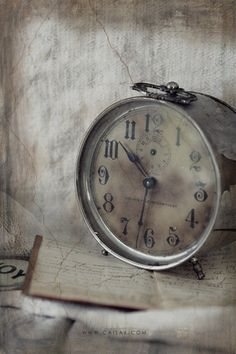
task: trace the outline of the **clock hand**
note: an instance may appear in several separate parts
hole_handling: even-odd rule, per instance
[[[140,216],[138,223],[139,226],[141,227],[143,224],[143,218],[145,206],[147,196],[148,192],[148,188],[145,188],[145,190],[143,202]]]
[[[140,217],[138,223],[138,231],[136,239],[136,249],[138,245],[138,241],[141,228],[143,224],[143,219],[146,202],[147,197],[149,189],[153,189],[156,185],[157,184],[157,180],[153,177],[148,177],[143,180],[143,184],[145,188],[145,190],[142,207],[141,210]]]
[[[145,170],[140,161],[138,156],[130,150],[129,150],[119,141],[120,144],[126,153],[128,158],[130,161],[131,162],[135,164],[135,165],[142,174],[144,177],[148,177],[148,173]]]
[[[143,218],[144,212],[146,201],[147,196],[148,192],[148,188],[145,188],[144,198],[143,201],[140,217],[138,223],[138,231],[136,239],[136,249],[138,246],[138,241],[141,228],[143,224]]]

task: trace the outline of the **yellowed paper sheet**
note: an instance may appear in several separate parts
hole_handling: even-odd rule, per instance
[[[236,303],[236,264],[235,260],[236,250],[236,243],[231,244],[200,259],[204,272],[206,276],[204,280],[199,281],[192,269],[192,265],[188,262],[172,270],[159,272],[151,272],[127,265],[110,255],[106,257],[101,255],[98,251],[85,249],[78,246],[73,248],[65,244],[44,240],[39,250],[36,264],[31,264],[30,278],[26,279],[27,287],[25,291],[28,295],[56,299],[100,304],[110,306],[139,309],[158,308],[213,306],[231,305]],[[33,252],[34,259],[37,252]]]
[[[135,308],[140,309],[155,307],[157,306],[156,289],[156,285],[153,277],[153,273],[130,266],[118,260],[111,256],[102,256],[101,253],[94,250],[88,250],[78,247],[71,248],[69,245],[44,240],[39,250],[37,262],[27,292],[29,295],[66,300],[88,302],[119,307]]]
[[[159,305],[163,308],[193,306],[191,307],[202,306],[219,306],[236,304],[236,242],[211,253],[200,258],[201,265],[205,274],[204,280],[198,281],[192,276],[191,270],[192,266],[190,263],[186,263],[170,271],[155,273],[158,286],[158,296],[160,304]]]

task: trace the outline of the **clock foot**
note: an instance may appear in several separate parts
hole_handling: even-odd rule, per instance
[[[202,267],[197,258],[196,257],[192,257],[190,260],[191,265],[192,264],[194,272],[196,273],[199,280],[200,280],[204,279],[205,275],[203,272]]]
[[[108,256],[109,254],[107,250],[103,249],[102,250],[101,252],[103,256]]]

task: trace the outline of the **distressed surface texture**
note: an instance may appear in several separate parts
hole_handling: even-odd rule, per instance
[[[31,214],[42,228],[45,236],[75,243],[81,242],[98,247],[93,239],[87,232],[77,205],[74,182],[75,164],[80,142],[86,130],[98,113],[117,100],[134,95],[130,88],[133,82],[142,81],[164,83],[174,80],[187,90],[206,92],[236,106],[236,2],[232,0],[146,0],[66,0],[0,0],[0,189]],[[75,326],[68,336],[71,323],[65,321],[32,317],[19,310],[2,309],[0,320],[0,339],[0,353],[66,353],[91,353],[94,345],[98,345],[97,353],[156,353],[184,353],[183,349],[173,348],[155,343],[138,344],[116,341],[112,342],[106,337],[95,338],[93,334],[79,336]],[[17,250],[30,250],[33,234],[25,232],[21,240],[15,239]],[[187,348],[186,353],[207,353],[206,349]],[[11,203],[5,202],[11,213]],[[8,236],[6,232],[4,242],[8,244]],[[233,353],[232,347],[227,353]],[[32,335],[27,334],[32,328]]]

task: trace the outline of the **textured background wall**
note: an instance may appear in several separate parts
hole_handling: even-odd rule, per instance
[[[235,1],[167,1],[163,0],[155,1],[35,1],[0,1],[1,80],[0,93],[1,135],[1,188],[28,210],[56,237],[70,240],[79,238],[81,220],[75,197],[74,180],[75,162],[80,141],[86,129],[99,112],[115,101],[135,94],[130,89],[131,82],[142,81],[162,83],[175,79],[183,88],[197,90],[209,93],[236,105],[236,82],[234,73],[236,69],[236,51],[235,40],[236,20],[235,16],[236,6]]]
[[[236,43],[236,2],[232,0],[146,0],[111,0],[91,1],[81,0],[56,1],[36,0],[0,0],[0,178],[0,188],[30,213],[42,228],[45,236],[77,242],[85,231],[85,227],[81,218],[75,196],[74,179],[75,165],[79,144],[86,129],[99,112],[117,100],[134,95],[130,88],[132,82],[141,81],[164,83],[174,80],[187,90],[203,91],[218,97],[236,106]],[[18,248],[28,248],[31,243],[32,233],[38,231],[37,227],[32,226],[28,232],[21,232],[22,241],[17,244]],[[89,234],[82,242],[89,243],[94,242]],[[25,230],[21,220],[17,221],[20,229]],[[2,197],[10,210],[12,204]],[[8,242],[7,234],[4,241]]]

